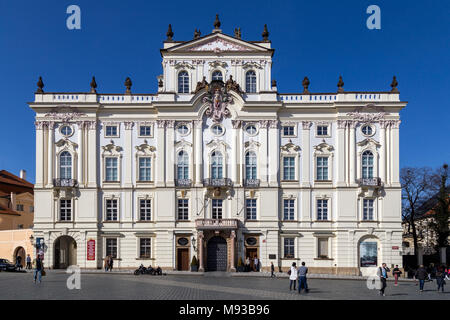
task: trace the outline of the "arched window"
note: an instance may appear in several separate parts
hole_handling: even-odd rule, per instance
[[[214,179],[222,179],[223,177],[223,157],[221,153],[216,151],[214,151],[211,155],[211,178]]]
[[[371,151],[365,151],[362,155],[362,178],[365,179],[373,178],[374,160],[374,159],[373,155]]]
[[[250,151],[246,153],[245,159],[246,179],[256,179],[257,177],[257,158],[255,152],[251,151]]]
[[[187,72],[185,71],[181,71],[178,75],[178,92],[181,93],[189,93],[189,76]]]
[[[246,92],[251,93],[256,93],[256,72],[251,70],[246,73]]]
[[[187,152],[183,151],[178,152],[177,163],[177,179],[189,179],[189,158]]]
[[[220,71],[214,71],[212,74],[212,80],[218,80],[223,81],[223,79],[222,72]]]
[[[60,155],[60,178],[63,179],[71,179],[72,177],[72,158],[71,154],[67,151],[63,151]]]

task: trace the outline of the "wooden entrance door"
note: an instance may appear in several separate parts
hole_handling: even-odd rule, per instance
[[[254,259],[256,255],[257,257],[257,248],[246,248],[246,257],[249,257],[250,261],[250,268],[253,272],[255,266],[254,265]]]
[[[216,236],[211,238],[208,242],[207,249],[207,271],[227,271],[227,244],[225,239],[219,236]]]
[[[177,250],[177,270],[182,271],[189,271],[189,249],[187,248],[180,248],[178,249]]]

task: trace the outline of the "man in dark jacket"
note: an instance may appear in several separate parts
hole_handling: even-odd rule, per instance
[[[379,293],[381,296],[385,296],[385,289],[387,285],[386,281],[387,281],[388,276],[388,272],[390,272],[390,270],[387,266],[386,263],[383,263],[381,267],[378,268],[377,274],[380,279],[381,285],[381,287]]]
[[[35,284],[37,279],[39,283],[41,283],[42,271],[43,267],[42,260],[39,254],[36,259],[36,262],[34,276],[34,280]]]
[[[427,280],[428,274],[426,270],[423,265],[420,265],[420,266],[416,272],[415,276],[419,281],[420,292],[423,292],[425,280],[426,278]]]

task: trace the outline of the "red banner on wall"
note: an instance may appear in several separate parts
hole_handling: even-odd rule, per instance
[[[92,239],[87,242],[87,260],[95,260],[95,240]]]

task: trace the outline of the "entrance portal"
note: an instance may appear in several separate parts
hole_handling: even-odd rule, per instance
[[[23,247],[19,247],[15,249],[14,258],[13,260],[16,265],[17,263],[18,257],[21,257],[20,262],[20,263],[22,267],[24,266],[26,261],[25,256],[25,249]]]
[[[189,269],[189,249],[187,248],[178,248],[177,251],[177,270],[182,271],[188,271]]]
[[[227,245],[226,240],[222,237],[218,236],[214,236],[208,241],[207,248],[207,271],[227,271]]]
[[[54,269],[66,269],[68,266],[77,264],[77,246],[76,242],[72,237],[68,236],[61,236],[55,240],[54,247]]]

